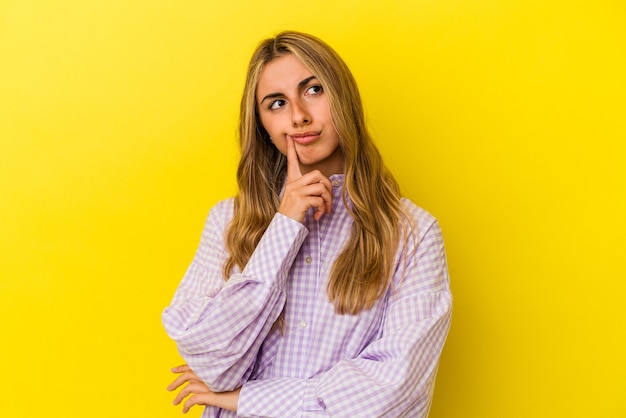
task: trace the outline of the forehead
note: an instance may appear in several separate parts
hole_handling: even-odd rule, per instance
[[[314,74],[300,61],[300,60],[291,54],[288,54],[274,59],[265,65],[260,74],[257,89],[257,99],[267,94],[276,93],[288,93],[298,88],[298,83]]]

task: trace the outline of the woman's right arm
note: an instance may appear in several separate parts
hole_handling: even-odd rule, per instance
[[[162,314],[162,321],[169,336],[176,341],[179,352],[190,367],[213,391],[229,391],[240,387],[250,376],[259,348],[283,309],[285,298],[285,282],[290,268],[308,232],[302,224],[281,214],[276,214],[243,271],[235,273],[226,282],[222,275],[222,267],[227,255],[224,245],[224,233],[232,213],[232,201],[226,201],[217,205],[208,216],[199,247],[191,264],[177,290],[171,304]]]

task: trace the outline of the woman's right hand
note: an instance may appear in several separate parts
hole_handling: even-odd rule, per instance
[[[183,400],[189,396],[184,405],[183,409],[183,413],[187,413],[193,406],[197,405],[216,406],[223,409],[228,409],[236,413],[239,396],[240,388],[233,391],[223,392],[213,392],[208,387],[195,373],[188,365],[185,364],[180,366],[174,367],[171,371],[180,375],[167,387],[168,391],[172,391],[182,388],[175,398],[173,405],[179,405]],[[183,384],[187,383],[187,385],[181,388]]]
[[[332,186],[330,180],[318,170],[312,171],[303,175],[301,172],[298,158],[293,140],[287,136],[287,179],[282,199],[277,212],[303,223],[307,211],[311,208],[315,208],[314,218],[317,222],[324,214],[331,212],[332,202]]]

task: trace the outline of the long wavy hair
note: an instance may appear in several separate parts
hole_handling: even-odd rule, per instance
[[[394,258],[408,219],[402,208],[399,186],[384,164],[366,126],[362,103],[356,82],[348,67],[336,52],[322,40],[308,34],[288,31],[260,43],[251,58],[240,108],[239,136],[241,153],[237,174],[239,192],[235,199],[235,212],[226,234],[226,246],[230,256],[222,267],[225,278],[229,277],[236,264],[242,271],[279,207],[279,197],[286,175],[286,157],[271,143],[258,115],[256,96],[256,88],[264,66],[277,57],[291,54],[302,62],[318,79],[328,97],[332,121],[340,139],[340,145],[344,158],[344,175],[343,202],[353,219],[349,238],[333,266],[328,283],[327,293],[338,314],[356,314],[371,307],[386,292],[393,272]]]

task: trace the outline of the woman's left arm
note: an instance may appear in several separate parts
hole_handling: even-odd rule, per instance
[[[271,417],[294,416],[383,416],[387,417],[404,416],[410,411],[410,417],[424,417],[428,415],[440,355],[450,326],[452,303],[446,259],[441,232],[438,223],[428,214],[429,222],[420,221],[419,230],[420,238],[414,251],[408,250],[409,257],[399,264],[391,295],[389,299],[382,337],[369,345],[356,358],[342,360],[325,373],[312,379],[279,378],[245,382],[239,395],[238,412],[239,416],[266,416]]]

